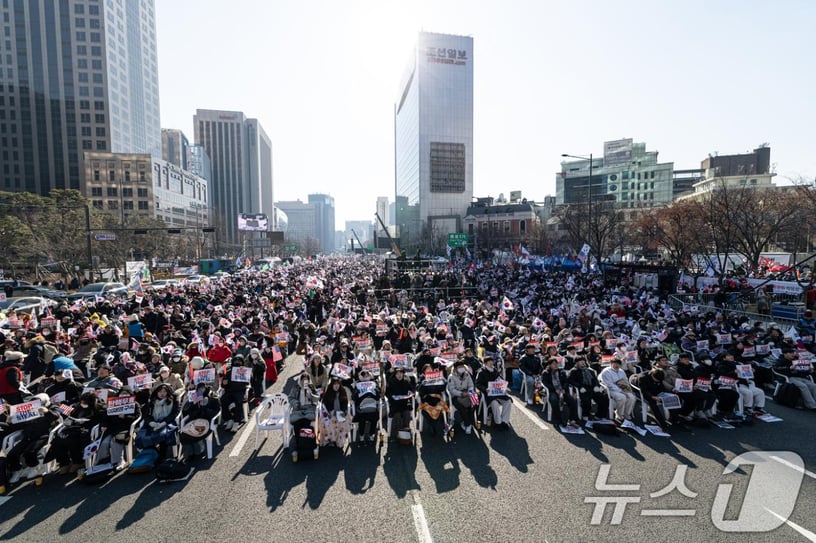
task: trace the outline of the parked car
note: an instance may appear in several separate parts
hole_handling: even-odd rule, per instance
[[[55,300],[64,300],[67,296],[67,292],[54,290],[42,286],[20,285],[21,286],[12,287],[11,297],[36,296],[40,296]]]
[[[97,296],[104,296],[113,295],[122,296],[127,294],[128,290],[126,286],[120,282],[102,282],[98,283],[92,283],[80,289],[72,294],[68,295],[68,299],[72,300],[93,298]]]
[[[174,279],[161,279],[152,282],[148,287],[158,290],[162,290],[168,288],[172,288],[176,287],[181,286],[182,283],[178,280]]]
[[[43,297],[23,296],[21,297],[14,297],[8,298],[4,301],[0,301],[0,312],[7,313],[13,309],[18,313],[38,313],[42,307],[53,307],[57,305],[56,301]]]
[[[190,275],[184,279],[184,285],[199,285],[204,284],[209,282],[211,280],[207,276],[201,275]]]

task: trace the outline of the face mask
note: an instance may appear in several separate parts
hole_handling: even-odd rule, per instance
[[[460,368],[456,370],[459,375],[464,375],[464,374],[466,370],[465,368]]]

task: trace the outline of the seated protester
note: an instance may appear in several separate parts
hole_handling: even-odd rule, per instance
[[[602,389],[595,373],[587,367],[587,360],[581,356],[576,359],[575,367],[568,374],[568,384],[578,389],[582,413],[584,419],[595,420],[608,417],[609,400],[607,394]],[[591,407],[593,399],[598,407],[595,415],[592,414]]]
[[[347,365],[351,367],[352,361],[343,359],[337,362],[333,363],[330,371],[329,372],[329,377],[332,378],[337,377],[341,373],[342,373],[338,365]],[[353,385],[353,370],[350,370],[347,376],[341,376],[339,377],[343,386],[350,389]]]
[[[339,378],[333,377],[323,394],[321,411],[318,416],[320,446],[332,445],[343,448],[348,440],[351,428],[351,421],[349,415],[349,397],[347,389],[343,387]]]
[[[466,434],[471,434],[474,421],[475,406],[472,402],[471,394],[475,389],[473,379],[467,370],[465,363],[461,360],[457,360],[454,364],[453,370],[448,378],[447,389],[452,401],[461,417],[461,426]]]
[[[75,473],[84,466],[84,449],[91,441],[90,433],[92,428],[103,421],[106,414],[106,408],[102,401],[91,391],[83,394],[68,415],[63,418],[63,425],[57,432],[45,457],[45,463],[55,459],[59,465],[58,474]]]
[[[24,357],[22,352],[9,350],[4,352],[2,364],[0,362],[0,400],[9,404],[17,404],[23,402],[23,394],[20,389],[23,385],[23,375],[20,365]]]
[[[138,374],[141,365],[131,356],[129,352],[122,352],[118,360],[113,364],[111,370],[114,375],[123,383],[127,383],[129,378]]]
[[[141,407],[137,401],[133,413],[125,414],[109,415],[106,410],[101,426],[101,441],[97,452],[98,463],[110,463],[115,471],[120,471],[127,466],[124,457],[124,451],[131,439],[130,432],[131,425],[142,416]],[[128,396],[132,394],[127,388],[123,388],[118,391],[118,396]]]
[[[73,373],[61,371],[57,371],[54,376],[54,383],[49,386],[45,391],[52,403],[57,406],[61,405],[72,406],[79,402],[83,389],[83,385],[73,380]],[[68,375],[72,376],[69,379]]]
[[[94,389],[105,388],[109,390],[117,390],[123,387],[123,383],[111,373],[111,366],[106,362],[104,362],[97,366],[97,377],[88,382],[86,386]]]
[[[676,388],[676,379],[691,380],[696,385],[697,377],[710,378],[710,368],[705,364],[701,364],[695,369],[691,363],[690,356],[686,353],[682,353],[678,356],[677,365],[673,368],[677,375],[673,382],[671,391],[680,397],[682,406],[679,412],[680,416],[689,421],[692,416],[701,419],[707,418],[706,412],[713,407],[716,397],[711,388],[705,385],[706,390],[693,386],[692,392],[688,393],[678,392]]]
[[[816,410],[816,385],[812,379],[814,372],[813,364],[809,361],[805,360],[799,360],[794,349],[784,349],[782,353],[782,357],[777,363],[775,367],[776,371],[788,377],[788,382],[796,387],[799,391],[805,408],[811,410]]]
[[[340,363],[350,365],[354,358],[354,355],[347,338],[343,338],[340,342],[338,347],[334,351],[331,358],[331,364]]]
[[[187,424],[182,428],[180,436],[183,457],[186,462],[190,462],[201,456],[205,451],[205,439],[211,433],[210,420],[220,412],[220,406],[218,400],[211,397],[211,388],[204,383],[199,383],[193,392],[191,391],[187,401],[182,408],[182,416],[188,418]]]
[[[195,372],[204,369],[211,369],[215,370],[215,380],[211,385],[214,391],[218,391],[221,387],[218,370],[214,365],[200,356],[196,356],[191,359],[185,374],[184,382],[188,389],[192,390],[194,388]]]
[[[774,382],[773,370],[769,367],[759,364],[755,352],[756,342],[752,334],[747,334],[742,340],[737,342],[734,352],[738,364],[751,364],[754,376],[753,380],[755,385],[758,389],[763,389]],[[747,349],[750,354],[745,354]]]
[[[158,367],[158,374],[154,377],[153,382],[152,390],[155,390],[159,385],[164,384],[169,385],[172,391],[178,398],[180,401],[185,391],[185,385],[180,375],[176,373],[171,372],[169,367],[165,366]]]
[[[486,356],[483,365],[476,374],[475,383],[476,388],[482,392],[483,401],[486,401],[495,427],[504,430],[509,429],[509,425],[512,403],[510,397],[506,395],[492,396],[488,396],[489,383],[505,379],[502,371],[496,367],[493,356]]]
[[[482,361],[474,355],[473,349],[470,347],[466,347],[464,350],[464,355],[462,359],[472,376],[476,376],[477,372],[481,369],[482,365]]]
[[[158,373],[160,367],[164,365],[163,357],[160,352],[154,352],[151,356],[149,361],[145,365],[146,371],[151,374],[155,374]]]
[[[436,369],[436,363],[434,357],[429,353],[431,352],[430,347],[424,347],[419,356],[415,357],[413,363],[415,370],[419,373],[421,369],[428,365],[432,367],[430,368]]]
[[[577,402],[570,392],[568,385],[568,377],[566,371],[559,369],[557,360],[552,357],[549,361],[546,369],[542,375],[542,383],[548,392],[548,399],[555,424],[566,426],[566,425],[577,426]],[[567,408],[565,412],[563,409],[565,404]],[[567,420],[564,420],[564,415],[568,416]]]
[[[601,372],[599,379],[607,389],[612,401],[612,406],[617,414],[617,419],[620,421],[626,420],[631,422],[633,411],[636,401],[636,397],[631,388],[626,374],[621,368],[621,360],[614,358],[610,361],[610,365]]]
[[[353,422],[357,423],[360,430],[359,437],[359,441],[375,441],[376,437],[375,435],[377,423],[380,414],[379,409],[380,392],[379,387],[373,379],[371,372],[367,370],[362,370],[359,375],[359,382],[355,383],[352,393],[352,398],[355,404],[355,416]]]
[[[259,349],[253,347],[250,349],[247,364],[251,366],[252,370],[252,374],[250,382],[250,388],[252,393],[251,408],[257,407],[261,402],[266,390],[266,377],[267,366],[263,358]]]
[[[525,380],[525,392],[527,405],[532,405],[535,393],[535,380],[540,377],[543,370],[543,364],[540,356],[536,354],[534,345],[529,344],[525,346],[525,354],[519,360],[519,369],[522,373]]]
[[[176,445],[176,430],[175,426],[179,411],[179,404],[169,385],[161,383],[151,394],[150,400],[146,406],[144,420],[141,428],[137,434],[135,444],[138,449],[145,449],[159,446],[160,457],[165,457],[169,447]]]
[[[167,364],[171,372],[180,375],[184,375],[188,365],[188,359],[180,348],[176,348],[172,353]]]
[[[246,399],[247,391],[249,384],[248,382],[237,381],[232,379],[232,368],[243,367],[245,363],[243,356],[235,355],[225,368],[225,372],[221,377],[221,383],[222,393],[220,398],[222,413],[222,419],[226,419],[223,424],[224,428],[234,433],[237,432],[240,426],[245,423],[243,406]]]
[[[86,378],[83,372],[75,363],[73,359],[65,356],[60,356],[53,359],[52,363],[53,375],[60,374],[66,370],[70,370],[72,375],[71,380],[81,383],[85,382]]]
[[[8,451],[4,457],[0,457],[0,494],[4,494],[8,484],[14,484],[21,478],[31,478],[37,476],[39,463],[38,452],[47,443],[50,431],[61,423],[61,417],[55,406],[51,406],[49,398],[46,394],[42,393],[26,399],[31,400],[36,399],[40,401],[39,416],[18,424],[9,425],[9,431],[23,430],[22,438]]]
[[[309,376],[312,384],[316,389],[324,390],[329,380],[329,373],[327,368],[324,364],[324,360],[321,354],[316,353],[311,356],[306,372]]]
[[[642,373],[633,378],[641,392],[643,400],[648,404],[653,415],[661,428],[665,430],[667,426],[667,422],[663,410],[659,394],[664,392],[663,386],[663,382],[665,375],[663,370],[659,366],[647,372]]]
[[[720,355],[720,360],[715,369],[716,379],[716,388],[718,415],[726,415],[731,413],[737,408],[739,399],[741,395],[737,388],[738,378],[733,353],[726,352]]]
[[[448,413],[449,409],[444,396],[444,392],[446,388],[446,382],[443,376],[438,379],[430,379],[427,374],[434,369],[430,364],[426,364],[422,369],[420,376],[420,380],[417,389],[419,395],[420,403],[419,408],[429,427],[431,435],[442,434],[442,413]]]
[[[765,414],[764,408],[765,404],[765,392],[761,388],[756,386],[753,378],[747,379],[739,377],[738,380],[738,391],[743,401],[743,407],[747,416],[754,415],[761,415]],[[725,357],[737,364],[733,352],[726,352]],[[749,365],[750,363],[746,361],[740,361],[740,364]]]
[[[415,388],[414,382],[409,378],[406,377],[404,368],[398,367],[393,372],[387,383],[386,390],[386,394],[389,404],[389,416],[392,417],[392,439],[402,429],[408,427],[411,419],[411,412],[413,407]]]
[[[319,404],[320,397],[316,389],[312,384],[309,374],[304,371],[298,378],[298,385],[292,392],[289,397],[290,404],[293,410],[292,417],[296,411],[302,411],[299,418],[315,418],[315,407]]]

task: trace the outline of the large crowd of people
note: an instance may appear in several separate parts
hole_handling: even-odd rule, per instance
[[[383,438],[410,440],[421,430],[424,439],[478,431],[510,430],[514,392],[522,409],[538,409],[565,433],[586,427],[636,428],[643,424],[664,432],[691,424],[743,425],[772,417],[765,410],[765,390],[776,389],[780,403],[816,410],[812,358],[816,321],[809,312],[791,332],[719,311],[701,312],[689,307],[671,307],[665,296],[622,280],[616,285],[605,284],[602,276],[553,270],[534,271],[518,265],[455,260],[444,266],[387,271],[382,259],[356,258],[320,258],[265,270],[243,270],[207,283],[133,293],[125,297],[67,303],[39,316],[0,314],[0,437],[5,445],[0,460],[0,491],[6,492],[17,482],[50,474],[88,476],[96,465],[110,466],[110,474],[142,464],[146,455],[190,465],[201,459],[214,419],[224,431],[238,432],[277,380],[282,363],[303,364],[289,392],[294,449],[301,440],[315,449]],[[638,402],[648,407],[647,421],[636,415]]]

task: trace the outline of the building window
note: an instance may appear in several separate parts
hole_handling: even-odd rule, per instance
[[[111,182],[116,180],[115,171],[116,170],[109,170],[108,175],[108,181],[112,181]]]
[[[522,233],[526,232],[526,221],[524,220],[520,220],[519,223],[519,231]]]
[[[122,196],[126,198],[132,198],[133,196],[133,189],[131,188],[123,188],[122,191]]]
[[[110,197],[116,197],[118,193],[117,188],[115,187],[107,187],[107,196]]]
[[[104,205],[102,200],[93,200],[92,204],[94,208],[99,209],[103,209]]]
[[[465,191],[466,179],[466,160],[465,145],[460,143],[430,142],[430,192],[435,193],[461,193]]]
[[[148,202],[146,201],[139,201],[138,204],[138,209],[141,210],[148,210]]]
[[[124,181],[126,182],[130,182],[131,180],[131,171],[126,169],[124,173]]]
[[[146,180],[146,176],[145,171],[140,171],[139,174],[139,181],[141,182],[145,182]]]
[[[94,170],[93,177],[94,177],[94,181],[100,181],[100,171],[98,170]]]
[[[509,233],[510,231],[510,221],[504,221],[504,231],[505,233]]]
[[[93,148],[92,141],[90,140],[82,140],[82,149],[87,150],[92,150]]]
[[[144,188],[141,188],[137,189],[137,196],[140,198],[146,198],[148,195],[148,189]]]
[[[102,195],[102,188],[100,187],[92,187],[91,190],[91,196],[97,197],[101,197]]]
[[[107,203],[108,209],[111,210],[118,210],[118,201],[113,200],[109,200]]]
[[[128,210],[133,210],[133,202],[131,201],[124,201],[123,204],[123,209]]]

